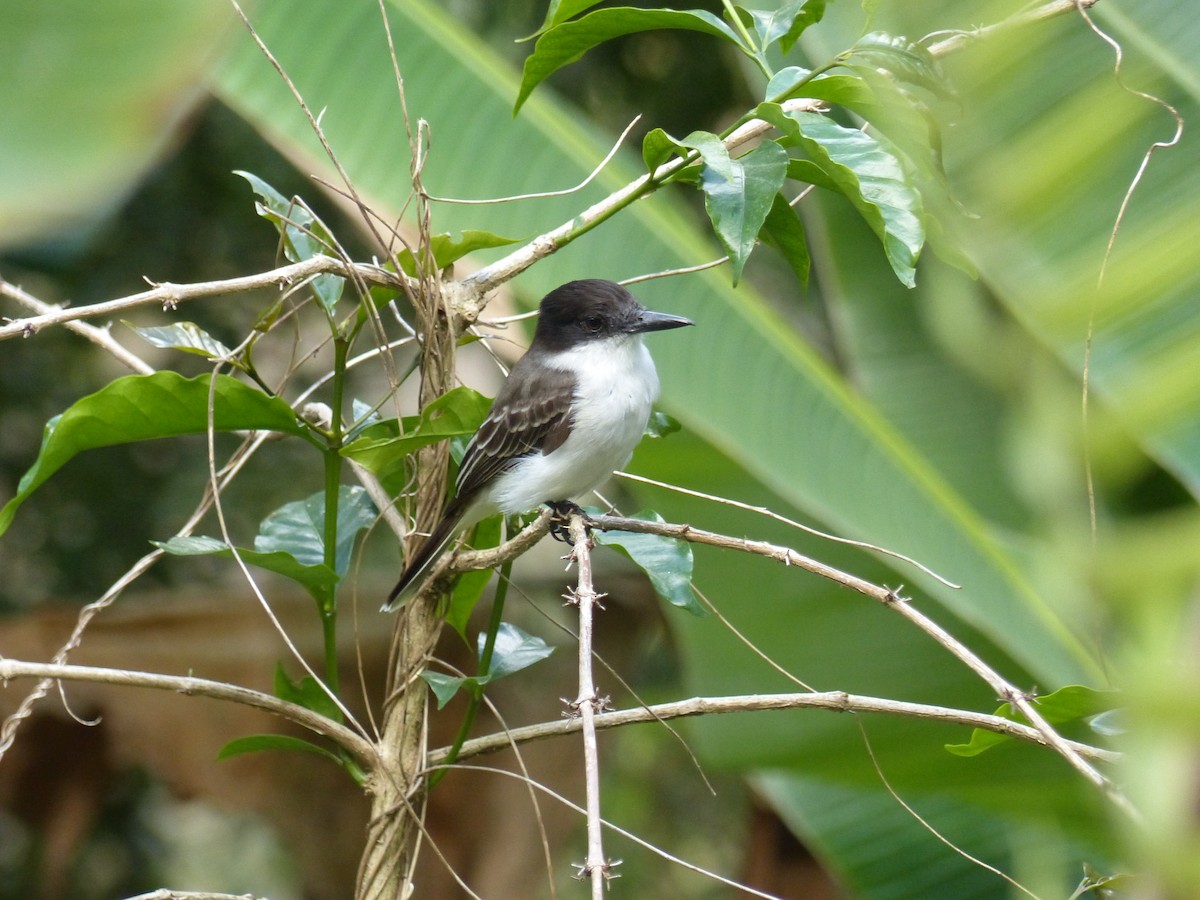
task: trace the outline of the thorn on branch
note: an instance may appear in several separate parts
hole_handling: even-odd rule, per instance
[[[1035,702],[1040,695],[1038,689],[1035,685],[1027,691],[1021,691],[1014,689],[1004,691],[1002,696],[998,698],[999,702],[1010,704],[1015,708],[1018,702],[1022,701],[1031,702]]]
[[[904,585],[900,585],[895,588],[886,588],[886,594],[884,598],[884,603],[889,605],[894,604],[909,603],[909,598],[903,596]]]
[[[590,879],[595,869],[599,868],[606,883],[621,876],[614,869],[624,863],[622,859],[607,860],[598,867],[589,864],[571,863],[572,867],[577,870],[572,877],[576,880],[584,881]]]

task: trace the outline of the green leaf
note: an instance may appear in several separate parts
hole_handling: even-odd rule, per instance
[[[465,639],[467,623],[471,613],[492,577],[492,569],[482,569],[464,573],[456,580],[445,617],[447,622]],[[503,517],[497,515],[485,519],[476,526],[471,544],[476,549],[495,547],[499,544],[502,532]]]
[[[188,379],[170,370],[147,375],[131,375],[117,379],[98,391],[85,397],[47,423],[37,460],[21,479],[15,496],[0,510],[0,535],[8,528],[19,506],[47,479],[80,452],[101,447],[208,431],[210,374]],[[213,400],[213,427],[215,431],[262,430],[301,435],[308,433],[287,403],[229,376],[218,375]]]
[[[1043,697],[1035,698],[1034,703],[1039,713],[1050,724],[1056,726],[1085,719],[1112,709],[1116,702],[1116,692],[1095,690],[1081,685],[1069,685]],[[974,729],[970,742],[962,744],[949,744],[944,748],[955,755],[966,757],[976,756],[994,746],[1013,740],[1010,736],[983,729]],[[1028,720],[1009,703],[1005,703],[996,710],[995,715],[1014,721],[1028,724]]]
[[[564,22],[587,9],[598,4],[602,0],[550,0],[545,18],[541,27],[531,36],[522,40],[528,40],[541,34],[553,27]]]
[[[317,492],[305,500],[286,504],[265,518],[255,539],[255,551],[265,554],[282,552],[291,555],[302,565],[310,567],[323,566],[325,557],[324,525],[325,521],[325,498],[323,492]],[[348,569],[354,544],[360,532],[373,524],[378,512],[364,488],[357,485],[340,485],[339,490],[337,517],[336,573],[341,579]]]
[[[779,42],[781,51],[786,54],[790,51],[805,29],[819,21],[824,14],[826,4],[825,0],[789,0],[774,10],[764,10],[739,8],[739,12],[748,15],[755,29],[760,50],[765,50],[774,43]]]
[[[218,753],[217,760],[224,760],[243,754],[268,750],[281,750],[310,752],[322,756],[342,765],[343,761],[338,755],[325,748],[303,739],[294,736],[271,734],[247,736],[235,739],[225,744]]]
[[[419,417],[407,417],[402,421],[403,431],[400,435],[395,421],[371,428],[369,432],[341,449],[342,455],[360,464],[378,476],[389,488],[393,486],[393,477],[398,476],[402,479],[407,456],[421,448],[449,438],[474,435],[490,408],[491,400],[479,393],[466,387],[459,387],[452,390],[428,405]],[[382,437],[376,432],[385,426],[392,436]]]
[[[955,95],[940,64],[925,47],[904,37],[878,32],[873,32],[864,36],[851,48],[838,56],[837,61],[847,67],[875,72],[886,71],[901,81],[921,87],[940,97],[950,98]]]
[[[802,286],[807,286],[811,261],[808,249],[803,221],[782,194],[777,194],[763,226],[762,235],[764,242],[778,251],[793,270]]]
[[[747,260],[754,248],[760,231],[774,200],[786,177],[788,160],[786,151],[773,141],[765,141],[744,156],[733,159],[718,136],[705,132],[695,132],[680,143],[698,150],[704,162],[699,184],[704,192],[706,209],[718,237],[730,257],[733,284],[737,283]]]
[[[784,113],[777,104],[763,103],[757,109],[755,114],[784,131],[788,141],[800,146],[820,170],[855,207],[879,238],[896,277],[909,288],[915,284],[915,266],[924,242],[923,207],[920,195],[910,183],[899,160],[875,138],[859,130],[846,128],[818,114],[799,111]]]
[[[161,348],[174,349],[199,355],[211,360],[228,358],[231,352],[226,346],[192,322],[181,322],[163,326],[139,327],[125,320],[124,324],[153,346]]]
[[[290,553],[282,551],[264,552],[240,547],[236,550],[241,559],[248,564],[284,576],[302,585],[318,602],[325,603],[330,602],[341,579],[339,574],[322,563],[307,566]],[[229,559],[233,558],[233,551],[225,542],[213,537],[203,536],[177,537],[165,542],[150,542],[155,546],[170,554],[178,556],[191,556],[212,555]]]
[[[716,16],[704,10],[681,11],[662,9],[643,9],[621,7],[598,10],[574,21],[561,22],[540,35],[532,53],[525,61],[522,79],[513,114],[519,111],[536,86],[555,71],[580,59],[589,49],[618,36],[652,30],[675,29],[698,31],[726,39],[740,46],[740,42],[734,31]]]
[[[682,426],[677,420],[663,412],[655,410],[648,419],[644,435],[651,438],[662,438],[679,431]]]
[[[437,700],[437,706],[439,710],[445,707],[460,689],[469,682],[474,683],[474,679],[452,676],[423,669],[420,676],[432,690]]]
[[[211,3],[164,4],[156,0],[119,0],[101,5],[83,0],[65,0],[51,4],[5,4],[0,43],[4,88],[0,93],[0,116],[5,136],[0,142],[0,242],[6,250],[48,242],[73,255],[110,226],[115,209],[134,192],[140,179],[179,144],[207,97],[199,85],[215,58],[219,58],[230,37],[230,9]],[[187,215],[181,210],[164,214],[161,227],[186,227]]]
[[[698,616],[707,614],[691,587],[693,560],[691,546],[686,541],[656,535],[617,531],[597,531],[593,535],[596,543],[617,548],[646,572],[656,592],[667,601]],[[664,520],[651,510],[636,513],[633,518],[660,523]]]
[[[950,194],[943,165],[941,125],[927,104],[886,74],[869,67],[862,67],[856,75],[838,74],[822,74],[805,84],[803,90],[805,96],[842,105],[870,123],[872,131],[887,138],[899,150],[925,182],[921,187],[927,192],[934,188],[948,198]]]
[[[516,243],[518,239],[503,237],[487,231],[467,229],[463,231],[457,239],[452,234],[446,233],[431,236],[430,245],[436,270],[443,270],[459,259],[476,250],[506,246]],[[418,267],[413,253],[405,248],[398,257],[402,270],[411,277],[418,277]]]
[[[277,662],[274,675],[274,693],[281,699],[311,710],[331,720],[342,722],[342,712],[324,687],[310,675],[305,675],[296,681],[291,680],[284,669],[282,663]]]
[[[648,132],[643,140],[642,151],[643,158],[648,170],[652,172],[676,154],[681,155],[686,154],[686,148],[661,128],[655,128]]]
[[[541,638],[527,633],[511,623],[501,622],[496,635],[490,669],[478,679],[479,683],[484,684],[515,673],[536,663],[552,654],[555,648],[547,643]],[[478,638],[478,654],[482,657],[487,635],[481,632]]]
[[[259,215],[273,224],[280,235],[285,256],[291,261],[302,261],[318,255],[335,255],[337,245],[331,234],[298,197],[287,199],[261,178],[251,173],[239,170],[234,173],[246,179],[262,201],[255,205]],[[326,312],[331,315],[344,287],[344,279],[336,275],[327,273],[316,276],[310,283],[312,290]]]

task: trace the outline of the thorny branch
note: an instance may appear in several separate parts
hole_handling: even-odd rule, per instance
[[[689,698],[685,700],[599,713],[594,719],[595,729],[600,730],[634,724],[660,722],[676,718],[762,710],[815,708],[838,712],[868,712],[932,720],[990,731],[1024,741],[1045,745],[1045,737],[1035,728],[1000,716],[958,709],[830,691]],[[457,761],[508,749],[515,745],[571,734],[583,729],[580,718],[565,718],[499,732],[464,742],[457,755]],[[1075,741],[1066,741],[1081,756],[1108,763],[1116,762],[1122,757],[1118,753]],[[448,747],[430,751],[428,758],[430,766],[442,764],[448,756]]]
[[[406,283],[404,278],[377,265],[362,263],[348,264],[342,260],[320,255],[261,273],[216,281],[185,284],[153,283],[150,290],[122,298],[76,307],[65,307],[34,316],[10,320],[0,327],[0,341],[15,337],[30,337],[45,327],[87,319],[114,315],[140,306],[159,305],[168,310],[173,310],[181,303],[194,299],[238,293],[273,287],[290,287],[320,274],[330,273],[360,279],[367,284],[399,287]]]
[[[579,615],[578,646],[578,695],[570,708],[579,716],[583,737],[588,846],[585,863],[580,867],[579,878],[590,880],[593,900],[602,899],[605,884],[612,875],[613,863],[606,859],[603,848],[603,837],[600,807],[600,781],[598,747],[595,724],[596,715],[602,710],[605,700],[598,695],[592,671],[594,610],[600,607],[600,596],[594,588],[590,556],[591,538],[582,513],[577,511],[570,516],[569,532],[573,547],[571,557],[578,569],[577,585],[567,596],[568,602],[576,607]]]
[[[1001,701],[1011,703],[1041,735],[1045,743],[1061,755],[1067,762],[1104,793],[1117,808],[1134,821],[1140,821],[1140,815],[1116,785],[1066,742],[1038,711],[1031,696],[1010,683],[964,644],[915,607],[895,589],[875,584],[805,556],[790,548],[759,541],[741,539],[684,525],[660,523],[614,516],[588,516],[588,524],[594,528],[654,534],[730,549],[738,549],[797,567],[829,579],[859,592],[898,612],[940,644],[993,688]]]

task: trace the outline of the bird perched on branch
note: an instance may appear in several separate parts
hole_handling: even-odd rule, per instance
[[[687,318],[647,310],[626,288],[606,280],[578,280],[560,286],[542,298],[534,341],[510,372],[487,417],[467,447],[458,475],[456,496],[427,540],[412,554],[383,608],[386,612],[403,604],[421,585],[424,577],[456,535],[490,515],[523,513],[545,503],[556,506],[587,494],[628,462],[644,432],[660,387],[655,366],[641,339],[644,333],[693,325]]]

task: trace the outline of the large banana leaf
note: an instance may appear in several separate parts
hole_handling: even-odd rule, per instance
[[[788,542],[884,582],[918,584],[917,603],[937,602],[955,615],[946,619],[1016,680],[1046,686],[1097,676],[1089,655],[1032,582],[1013,546],[998,539],[985,514],[1010,525],[1020,522],[1019,506],[1004,488],[977,488],[988,481],[917,432],[905,436],[811,350],[789,325],[746,286],[733,291],[724,272],[643,285],[637,291],[653,306],[685,313],[700,324],[685,336],[653,342],[668,410],[682,421],[688,434],[644,447],[633,467],[664,478],[786,510],[915,556],[966,587],[955,593],[905,568],[898,572],[862,555],[798,540],[796,534],[703,504],[653,493],[654,504],[670,517]],[[425,3],[402,3],[390,7],[410,114],[430,121],[433,138],[424,184],[436,195],[487,197],[558,188],[578,181],[602,156],[609,143],[550,97],[535,93],[514,122],[510,114],[516,79],[486,49]],[[753,641],[812,684],[988,709],[995,699],[948,655],[882,610],[807,576],[732,555],[700,552],[696,581]],[[333,147],[359,187],[382,210],[397,209],[409,192],[407,143],[374,4],[339,4],[337,16],[323,3],[265,7],[254,23],[322,121]],[[1000,754],[966,762],[941,757],[940,744],[956,739],[953,729],[932,729],[899,720],[871,724],[872,742],[895,782],[907,788],[1062,823],[1098,841],[1096,815],[1063,764],[1043,753]],[[702,722],[694,731],[711,760],[734,767],[792,768],[879,791],[857,729],[845,719],[777,715]],[[518,280],[529,300],[564,279],[586,275],[620,278],[715,256],[713,240],[692,228],[670,197],[643,202]],[[237,49],[216,79],[217,94],[304,166],[328,175],[328,165],[277,77],[252,46]],[[675,619],[691,687],[702,694],[759,691],[791,686],[737,645],[715,621]],[[435,230],[485,228],[509,235],[533,235],[562,221],[637,174],[637,163],[621,157],[592,187],[576,196],[491,207],[437,206]],[[970,408],[971,380],[949,367],[950,389]],[[879,248],[855,238],[855,265]],[[976,438],[976,457],[995,461],[986,439]],[[956,424],[987,419],[983,409]]]
[[[0,33],[0,120],[6,137],[0,142],[0,246],[8,246],[87,226],[135,185],[146,169],[165,148],[180,123],[203,96],[199,85],[220,39],[234,27],[227,6],[217,0],[168,5],[151,0],[130,0],[101,4],[70,0],[53,4],[8,2],[3,5]]]

